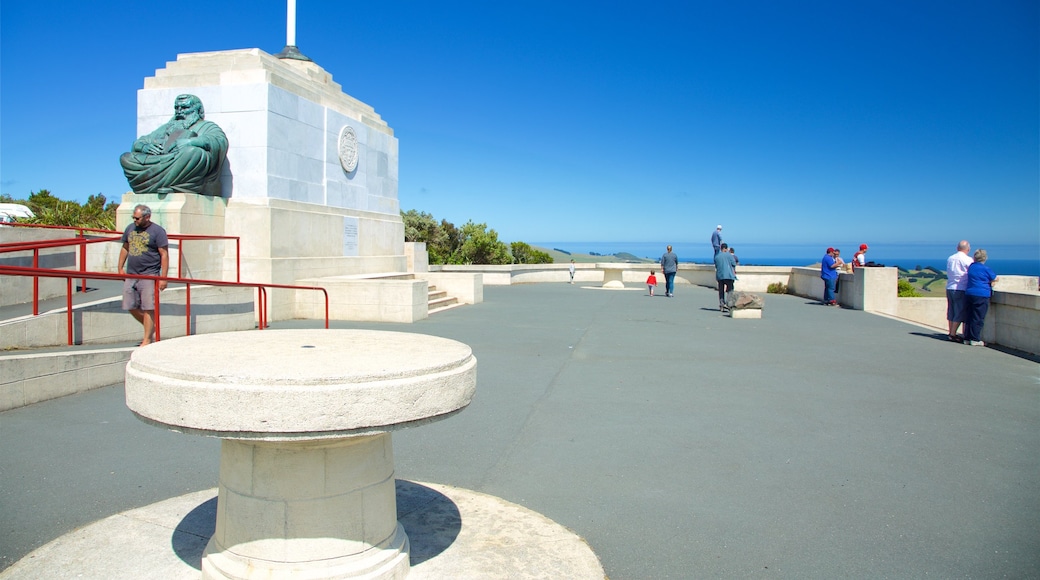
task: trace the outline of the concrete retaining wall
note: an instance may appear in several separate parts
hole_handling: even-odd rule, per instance
[[[440,290],[446,291],[449,296],[456,298],[459,303],[466,304],[474,304],[483,302],[483,292],[482,275],[475,273],[424,272],[415,274],[416,279],[426,280],[429,286],[435,286]]]
[[[193,286],[191,290],[191,326],[194,333],[203,333],[255,329],[253,289],[240,287]],[[126,312],[122,310],[120,296],[76,306],[73,313],[73,339],[75,344],[106,344],[122,342],[140,342],[143,334],[142,327]],[[0,350],[35,348],[67,345],[67,310],[61,308],[34,316],[20,317],[0,323]],[[161,294],[160,322],[162,339],[186,335],[186,292],[184,287],[169,288]]]
[[[11,409],[80,392],[123,382],[126,364],[134,348],[118,348],[46,353],[5,355],[3,359],[4,372],[0,374],[0,412]]]
[[[329,295],[329,317],[334,320],[373,321],[409,323],[428,318],[428,281],[421,279],[403,279],[340,276],[333,277],[302,279],[294,282],[298,285],[324,287]],[[324,320],[324,295],[312,290],[295,290],[295,318]]]

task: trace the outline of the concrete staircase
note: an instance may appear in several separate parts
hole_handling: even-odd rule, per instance
[[[456,297],[448,296],[447,292],[443,290],[439,290],[436,286],[431,284],[428,288],[428,313],[430,315],[452,309],[461,305],[458,301]]]

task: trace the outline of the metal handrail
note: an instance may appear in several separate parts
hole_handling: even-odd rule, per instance
[[[33,268],[39,268],[40,250],[70,246],[79,246],[79,267],[75,272],[80,273],[86,272],[85,267],[86,262],[85,255],[86,244],[114,241],[119,241],[119,238],[103,238],[87,239],[83,236],[72,239],[52,240],[43,240],[32,242],[10,242],[0,244],[0,253],[26,251],[33,251]],[[39,277],[33,277],[33,315],[39,315]],[[86,277],[76,276],[82,278],[81,287],[83,292],[87,292]]]
[[[322,291],[325,301],[325,329],[329,329],[329,297],[326,289],[314,286],[303,286],[268,283],[193,279],[187,278],[129,274],[115,274],[100,272],[73,272],[58,269],[0,265],[0,275],[17,275],[24,276],[65,278],[67,282],[66,308],[67,312],[68,345],[73,345],[72,280],[76,278],[108,280],[145,279],[156,281],[163,281],[186,284],[186,334],[191,336],[190,289],[191,284],[214,286],[249,287],[257,288],[259,305],[258,314],[258,326],[261,331],[268,326],[267,288]],[[155,335],[157,341],[161,339],[160,308],[160,291],[156,283],[155,288]]]
[[[190,240],[234,240],[236,251],[236,281],[241,281],[241,240],[239,236],[232,236],[197,234],[178,234],[168,233],[167,238],[183,242]],[[22,223],[13,222],[4,222],[0,225],[7,226],[77,231],[77,239],[86,239],[85,232],[123,236],[123,231],[73,226],[68,226]],[[44,240],[39,242],[12,242],[0,245],[0,252],[7,251],[27,251],[32,248],[26,248],[3,250],[4,246],[20,244],[34,244],[46,242],[53,242],[57,245],[40,246],[44,247],[59,247],[63,245],[75,245],[69,240]],[[178,255],[178,273],[183,273],[183,261],[184,257],[183,244],[181,244],[181,250]],[[81,247],[80,252],[81,270],[85,271],[85,264],[86,260],[85,247]],[[85,279],[82,285],[84,293],[86,290]],[[111,240],[106,238],[106,242]]]

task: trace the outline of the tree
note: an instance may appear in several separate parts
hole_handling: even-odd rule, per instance
[[[23,221],[27,223],[91,228],[111,230],[115,229],[117,202],[106,203],[105,195],[99,194],[89,196],[86,204],[82,205],[74,201],[61,200],[46,189],[42,189],[36,192],[31,192],[28,200],[14,200],[8,195],[2,196],[5,203],[21,203],[29,207],[36,216]]]
[[[504,242],[499,241],[497,232],[493,229],[488,229],[486,224],[482,223],[477,224],[469,220],[461,229],[462,245],[450,256],[450,263],[455,264],[512,264],[512,258]]]
[[[510,243],[510,248],[513,258],[513,263],[524,264],[534,264],[553,263],[553,259],[548,253],[532,248],[529,244],[520,241]]]
[[[439,224],[431,214],[414,210],[400,212],[405,226],[405,242],[423,242],[427,244],[427,250],[431,264],[445,264],[453,253],[457,251],[462,242],[459,231],[449,222],[443,219]]]
[[[441,220],[439,225],[433,215],[412,209],[400,212],[405,228],[405,242],[426,242],[430,264],[500,264],[523,263],[553,263],[552,257],[548,254],[532,248],[524,242],[514,242],[512,255],[504,242],[499,241],[497,232],[493,229],[489,230],[484,223],[477,224],[469,220],[461,229],[446,220]]]

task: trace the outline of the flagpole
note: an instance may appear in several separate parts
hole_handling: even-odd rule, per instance
[[[296,0],[287,0],[286,45],[280,53],[275,56],[281,59],[290,59],[306,61],[312,60],[301,53],[296,46]]]

